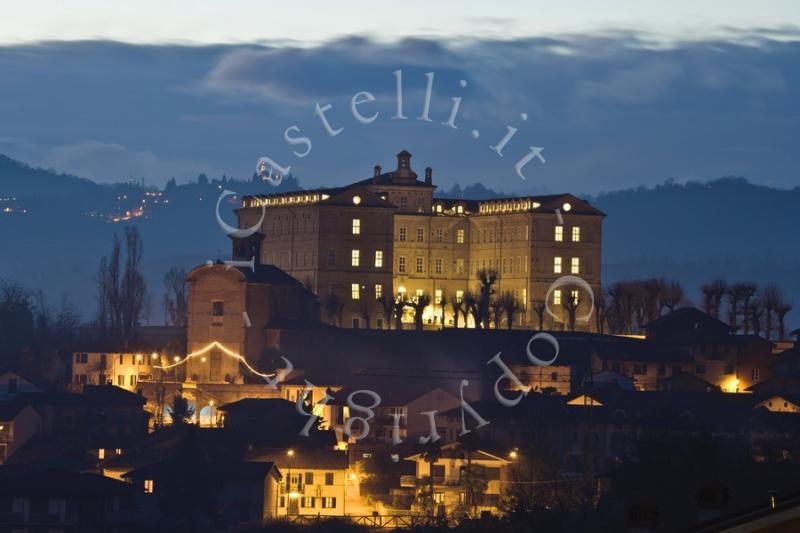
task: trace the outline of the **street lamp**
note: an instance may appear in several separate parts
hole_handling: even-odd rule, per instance
[[[291,459],[295,453],[293,449],[288,449],[286,453],[288,458],[287,461],[287,490],[289,499],[296,499],[298,496],[297,492],[292,490],[291,464]],[[290,507],[287,501],[287,515],[289,515],[289,509]]]
[[[513,460],[517,459],[518,455],[517,449],[514,449],[509,452],[509,458]]]

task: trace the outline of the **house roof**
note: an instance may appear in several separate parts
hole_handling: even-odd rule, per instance
[[[114,495],[127,494],[133,494],[135,490],[130,484],[92,473],[78,473],[60,469],[42,469],[27,465],[11,465],[9,466],[0,466],[0,494],[8,496],[65,496],[71,498],[95,499]]]
[[[31,404],[23,395],[19,395],[10,400],[0,401],[0,421],[11,421],[23,410]]]
[[[694,307],[683,307],[648,323],[642,327],[648,331],[648,337],[663,339],[662,342],[673,344],[685,344],[695,342],[701,342],[705,340],[715,340],[721,337],[730,338],[730,334],[734,332],[736,328]]]
[[[279,479],[280,474],[272,462],[247,462],[239,460],[216,458],[210,461],[204,458],[175,455],[157,462],[131,471],[123,475],[124,478],[138,478],[157,479],[165,477],[173,479],[179,479],[183,478],[208,480],[213,479],[225,480],[234,479],[264,479],[269,473]]]
[[[287,447],[254,446],[245,452],[245,460],[252,461],[266,461],[273,462],[285,469],[289,467],[322,470],[346,470],[349,464],[347,454],[343,451],[335,450],[331,447],[325,447],[295,446],[291,448],[294,452],[290,458],[287,454]]]
[[[125,405],[141,407],[146,403],[146,399],[140,395],[112,385],[85,385],[82,393],[76,393],[60,391],[41,393],[25,394],[24,397],[32,404],[36,406],[78,404],[97,406],[114,406]]]

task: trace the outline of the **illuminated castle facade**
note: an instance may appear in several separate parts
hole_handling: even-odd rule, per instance
[[[424,293],[432,302],[422,311],[425,327],[456,326],[452,304],[478,292],[478,271],[496,270],[495,295],[513,295],[520,307],[512,327],[538,327],[540,313],[546,329],[562,329],[568,318],[561,302],[577,295],[579,321],[576,329],[591,330],[595,321],[587,317],[592,305],[585,285],[551,288],[554,281],[566,275],[581,277],[596,295],[601,284],[601,250],[603,213],[585,201],[569,194],[478,201],[435,197],[431,168],[425,168],[423,180],[411,168],[411,154],[403,150],[397,156],[397,168],[387,173],[375,165],[372,177],[341,187],[244,198],[242,207],[237,210],[239,228],[254,227],[265,212],[259,231],[248,239],[234,240],[233,258],[275,265],[303,283],[320,297],[323,320],[345,327],[364,328],[388,328],[393,320],[380,300],[383,295],[393,299],[399,294],[412,301]],[[403,322],[412,322],[414,311],[407,307]],[[457,326],[464,327],[465,313],[459,313]],[[552,313],[542,313],[546,299]],[[499,326],[508,326],[504,315]],[[474,326],[471,316],[466,325]]]

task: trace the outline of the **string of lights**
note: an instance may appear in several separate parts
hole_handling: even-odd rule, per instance
[[[217,341],[213,341],[201,349],[190,353],[171,364],[165,365],[153,365],[154,368],[158,368],[164,370],[168,370],[185,363],[190,359],[196,357],[202,357],[213,349],[217,348],[222,352],[229,356],[239,360],[250,372],[267,380],[274,377],[277,374],[273,373],[269,374],[260,372],[251,366],[247,361],[245,357],[240,354],[229,349]]]

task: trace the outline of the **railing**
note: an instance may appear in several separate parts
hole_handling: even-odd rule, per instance
[[[289,517],[290,522],[305,525],[312,525],[332,519],[344,519],[349,521],[355,525],[359,525],[374,528],[395,528],[408,529],[420,527],[441,526],[452,526],[456,525],[455,521],[444,518],[426,515],[379,515],[349,515],[342,517],[338,517],[314,515],[297,515]]]
[[[416,485],[416,477],[412,475],[404,475],[400,476],[400,486],[403,487],[415,487]]]

